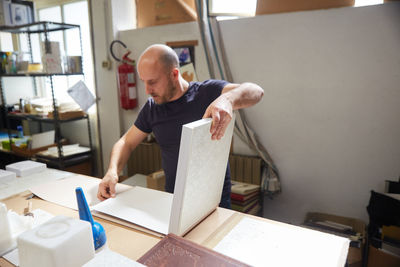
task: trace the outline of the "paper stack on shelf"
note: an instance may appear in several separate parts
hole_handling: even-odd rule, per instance
[[[16,173],[16,175],[21,177],[46,170],[46,164],[41,163],[28,160],[24,161],[22,161],[15,163],[7,165],[6,166],[6,170],[9,171]]]
[[[61,120],[69,119],[79,117],[81,117],[85,115],[85,113],[79,106],[79,105],[74,102],[70,101],[72,102],[62,102],[58,105],[57,110],[58,108],[58,118]],[[49,112],[48,117],[52,118],[54,117],[53,112]]]
[[[53,110],[53,106],[52,99],[48,98],[34,98],[29,100],[31,107],[30,113],[44,116],[46,115]]]
[[[258,213],[261,208],[260,201],[260,186],[258,185],[244,183],[233,181],[232,180],[231,197],[231,203],[232,209],[237,211],[254,215]]]
[[[88,147],[83,147],[78,144],[74,144],[70,145],[66,145],[62,146],[63,154],[64,157],[75,155],[83,153],[90,151],[90,148]],[[36,153],[38,154],[36,155],[43,156],[58,158],[58,148],[56,147],[49,147],[47,150]]]

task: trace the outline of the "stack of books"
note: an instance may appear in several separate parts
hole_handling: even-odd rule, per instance
[[[231,203],[232,209],[241,212],[254,215],[258,214],[261,208],[260,199],[260,186],[258,185],[251,184],[234,181],[232,181],[231,196]]]

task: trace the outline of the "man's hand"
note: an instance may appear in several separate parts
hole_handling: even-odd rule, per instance
[[[232,103],[226,96],[227,95],[222,94],[209,105],[203,117],[204,118],[212,118],[212,124],[210,130],[211,135],[212,133],[212,140],[218,140],[222,138],[228,125],[232,118],[233,114],[233,110]]]
[[[97,196],[98,199],[102,201],[107,199],[111,197],[115,197],[115,187],[118,181],[118,176],[116,172],[108,171],[104,177],[103,178],[99,185]]]

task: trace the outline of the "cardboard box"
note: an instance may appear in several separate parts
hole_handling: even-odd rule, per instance
[[[335,234],[334,232],[330,231],[320,228],[311,227],[305,224],[308,222],[324,221],[328,221],[341,224],[346,225],[351,227],[353,231],[361,234],[361,240],[362,238],[361,244],[359,248],[355,247],[349,247],[348,253],[347,260],[348,267],[362,267],[362,262],[363,256],[362,254],[365,242],[366,232],[366,223],[358,219],[347,217],[340,216],[329,214],[314,212],[308,212],[304,221],[305,226],[310,228],[324,232],[329,232],[327,233]],[[345,236],[346,235],[337,234],[341,236]]]
[[[34,156],[36,153],[47,150],[48,148],[57,146],[57,144],[55,143],[49,145],[40,147],[34,149],[22,148],[18,147],[13,144],[12,145],[12,151],[19,156],[30,157]]]
[[[140,28],[159,25],[188,22],[191,21],[195,21],[197,17],[196,12],[195,4],[194,0],[136,0],[137,22],[137,27]]]
[[[326,0],[322,1],[312,0],[258,0],[257,2],[256,15],[269,14],[285,12],[289,12],[310,10],[323,9],[343,7],[350,6],[354,6],[355,0]]]
[[[153,189],[161,191],[165,191],[165,175],[163,170],[161,170],[151,174],[146,177],[147,183],[147,188]]]
[[[66,120],[74,118],[79,118],[85,116],[86,113],[84,111],[80,110],[79,111],[75,111],[59,112],[58,114],[59,120]],[[53,119],[54,117],[53,112],[49,112],[47,117]]]
[[[398,257],[392,254],[387,253],[383,251],[372,246],[369,246],[368,259],[368,267],[383,267],[381,266],[390,267],[396,267],[400,266],[400,257]]]

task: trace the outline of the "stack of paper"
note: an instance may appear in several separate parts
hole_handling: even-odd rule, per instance
[[[4,170],[1,170],[0,168],[0,183],[6,183],[16,178],[16,174],[13,172],[8,171]]]
[[[24,161],[23,161],[7,165],[6,166],[6,170],[16,173],[16,175],[21,177],[24,176],[43,171],[46,169],[46,164],[32,161],[28,160]]]
[[[90,151],[90,148],[88,147],[83,147],[78,144],[74,144],[72,145],[66,145],[62,146],[63,157],[64,156],[65,157],[78,154],[84,153]],[[36,153],[39,155],[51,157],[58,158],[58,148],[56,147],[49,147],[47,150]]]
[[[35,114],[40,115],[47,116],[48,113],[53,111],[52,99],[50,98],[32,98],[34,99],[30,99],[31,109],[31,114]]]

